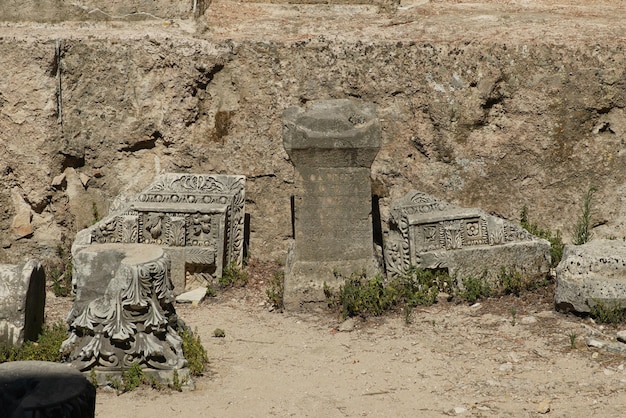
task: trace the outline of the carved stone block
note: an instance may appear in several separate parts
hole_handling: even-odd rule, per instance
[[[45,273],[40,263],[34,260],[18,265],[0,265],[0,345],[5,344],[19,346],[26,340],[36,340],[41,331],[44,319],[45,295]]]
[[[380,147],[380,128],[374,105],[350,100],[313,101],[307,109],[295,107],[286,110],[283,116],[284,123],[283,140],[284,146],[296,170],[295,213],[295,242],[286,267],[284,300],[286,309],[299,309],[305,306],[318,304],[324,301],[323,288],[324,281],[331,286],[340,285],[334,272],[339,272],[346,276],[364,269],[373,275],[377,270],[374,259],[371,205],[370,167]]]
[[[176,370],[181,378],[188,376],[187,363],[183,355],[181,338],[178,334],[179,325],[173,304],[174,298],[170,276],[170,259],[161,247],[154,245],[132,244],[99,244],[86,247],[73,256],[73,278],[76,291],[76,298],[68,317],[70,335],[63,345],[61,350],[69,354],[69,359],[74,367],[83,372],[95,371],[102,384],[108,375],[120,375],[134,363],[141,364],[146,373],[157,372],[157,377],[165,380],[163,372]]]
[[[487,279],[495,280],[502,268],[513,269],[538,279],[545,277],[550,265],[550,244],[545,240],[535,237],[521,227],[503,219],[495,217],[475,208],[459,208],[421,192],[413,190],[400,200],[393,202],[389,222],[390,229],[385,248],[385,260],[388,275],[393,276],[402,274],[412,266],[427,268],[445,269],[459,281],[468,276],[480,277],[487,272]]]
[[[74,243],[73,254],[90,244],[115,243],[130,243],[153,244],[161,246],[170,254],[172,262],[172,280],[175,286],[175,294],[185,292],[187,273],[200,271],[212,279],[221,277],[223,268],[232,263],[240,267],[243,259],[245,176],[168,173],[158,177],[152,184],[136,196],[123,204],[113,213],[91,227],[79,232]]]

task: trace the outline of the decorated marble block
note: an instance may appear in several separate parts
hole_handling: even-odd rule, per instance
[[[145,372],[164,382],[172,381],[175,370],[182,381],[188,380],[189,373],[182,349],[182,340],[178,333],[180,325],[173,304],[174,298],[170,276],[170,258],[161,246],[154,245],[110,243],[87,246],[76,253],[73,259],[73,278],[76,288],[76,298],[68,316],[69,336],[64,342],[61,349],[68,357],[73,366],[80,371],[90,373],[94,371],[100,384],[106,384],[107,378],[118,377],[134,363],[139,364]]]
[[[550,245],[548,241],[535,237],[520,226],[475,208],[460,208],[421,192],[413,190],[398,201],[392,203],[389,235],[385,247],[385,256],[387,271],[390,276],[400,275],[412,266],[435,269],[445,269],[459,281],[468,276],[480,277],[486,273],[488,278],[494,280],[504,268],[521,272],[531,278],[542,279],[549,270],[550,264]]]
[[[243,257],[244,217],[244,195],[245,177],[241,176],[169,173],[158,177],[152,184],[133,199],[93,226],[78,233],[72,252],[96,243],[130,243],[155,244],[163,247],[172,260],[172,277],[176,295],[184,292],[189,277],[202,277],[206,280],[221,277],[223,268],[232,263],[241,267]]]

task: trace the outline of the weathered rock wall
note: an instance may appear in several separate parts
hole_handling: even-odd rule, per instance
[[[0,0],[0,21],[14,21],[57,22],[76,20],[80,21],[93,20],[134,20],[179,18],[188,17],[200,7],[206,8],[203,0],[115,0],[111,1],[91,0],[72,1],[64,0]]]
[[[148,31],[112,28],[64,33],[52,30],[35,35],[17,31],[0,39],[0,226],[2,232],[0,262],[50,255],[58,243],[105,214],[113,197],[137,192],[163,171],[242,174],[247,176],[246,209],[250,215],[250,254],[267,259],[283,259],[291,232],[290,197],[293,191],[294,171],[283,148],[281,114],[285,108],[317,99],[356,97],[378,104],[382,130],[382,147],[372,167],[373,193],[380,197],[382,222],[387,219],[390,202],[415,188],[463,206],[477,207],[515,221],[525,204],[533,221],[570,234],[587,187],[596,184],[595,236],[626,235],[625,187],[626,93],[625,45],[621,38],[597,40],[515,42],[498,39],[464,40],[354,40],[320,36],[285,41],[240,39],[230,40],[210,32],[171,32],[165,28]],[[11,222],[26,203],[32,218],[33,234],[18,240]],[[64,172],[66,180],[53,188],[53,179]],[[59,123],[59,70],[61,99]]]

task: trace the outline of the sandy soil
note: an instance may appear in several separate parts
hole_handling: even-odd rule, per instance
[[[335,313],[301,314],[270,312],[265,297],[266,282],[255,274],[247,288],[229,290],[197,306],[177,305],[178,313],[200,336],[210,356],[210,363],[204,376],[195,379],[196,390],[186,392],[158,391],[146,387],[117,396],[113,390],[99,389],[97,397],[96,417],[205,417],[314,416],[337,417],[368,416],[451,416],[513,417],[546,415],[556,417],[592,416],[620,417],[626,406],[626,374],[623,356],[587,347],[584,339],[592,334],[609,340],[617,329],[597,325],[590,320],[553,312],[553,285],[518,297],[509,296],[487,300],[475,306],[442,301],[430,307],[415,309],[409,325],[401,314],[356,321],[354,329],[348,332],[338,331],[343,320]],[[57,319],[69,306],[70,300],[57,298],[48,303],[48,320]],[[216,327],[225,330],[226,338],[212,337]],[[571,347],[570,336],[576,334],[575,347]]]

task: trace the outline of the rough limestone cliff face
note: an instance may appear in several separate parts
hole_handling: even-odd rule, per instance
[[[377,104],[382,128],[382,147],[372,166],[373,194],[379,197],[381,221],[386,222],[391,202],[414,188],[462,206],[478,207],[516,222],[521,208],[527,205],[531,220],[569,236],[587,189],[596,185],[594,231],[597,237],[626,236],[626,18],[626,11],[620,1],[575,2],[561,5],[546,2],[502,1],[477,4],[449,1],[403,3],[401,7],[257,4],[222,1],[214,1],[203,15],[193,20],[190,6],[170,13],[171,18],[101,20],[82,16],[59,23],[57,18],[34,24],[4,12],[0,30],[0,225],[0,263],[14,263],[30,257],[53,257],[57,246],[106,213],[115,196],[137,193],[160,172],[187,172],[247,175],[246,209],[250,216],[250,255],[266,259],[283,259],[292,232],[290,206],[295,172],[283,148],[281,114],[285,108],[318,99],[360,98]]]

